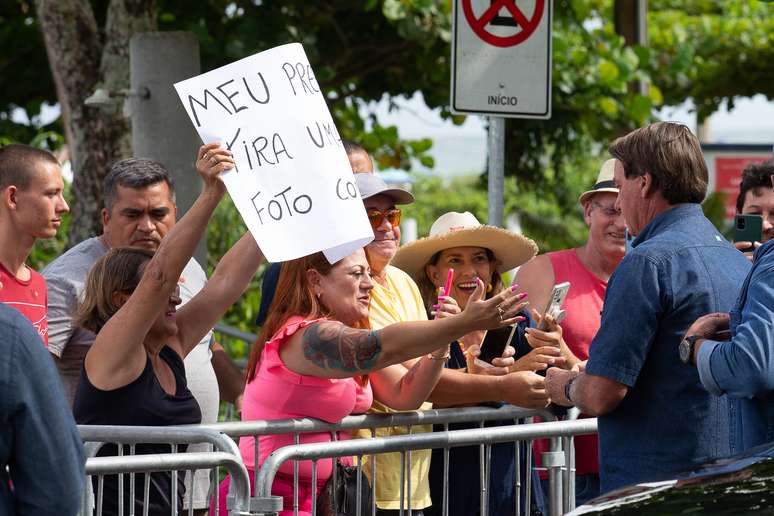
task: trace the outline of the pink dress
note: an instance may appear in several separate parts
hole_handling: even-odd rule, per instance
[[[363,386],[355,378],[339,379],[326,379],[298,374],[288,369],[281,360],[279,352],[281,346],[300,329],[320,320],[305,320],[299,316],[290,318],[264,347],[255,377],[246,387],[243,398],[242,420],[271,420],[310,417],[333,423],[353,413],[364,413],[370,408],[373,398],[370,384]],[[272,494],[284,497],[284,510],[281,514],[293,514],[293,461],[287,461],[280,469],[272,487]],[[311,483],[312,461],[299,461],[299,514],[311,514]],[[259,465],[277,448],[295,444],[292,434],[275,435],[259,436]],[[253,437],[241,437],[240,450],[252,484],[255,461]],[[332,473],[332,459],[317,461],[317,491],[325,484]],[[300,434],[300,444],[331,441],[330,433]],[[228,479],[221,484],[221,510],[225,512],[225,497]],[[347,433],[341,433],[338,439],[348,439]]]

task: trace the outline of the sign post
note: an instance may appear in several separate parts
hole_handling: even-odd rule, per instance
[[[489,224],[501,226],[503,222],[504,117],[535,119],[548,119],[551,115],[551,36],[552,0],[454,0],[452,52],[451,109],[452,113],[487,115],[489,119],[488,159],[489,185]]]

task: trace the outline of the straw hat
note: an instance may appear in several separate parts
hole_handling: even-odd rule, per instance
[[[614,179],[614,172],[616,159],[610,159],[604,162],[599,172],[597,180],[592,189],[581,194],[579,198],[579,203],[583,204],[588,198],[597,193],[604,192],[608,192],[618,194],[620,190],[615,186]]]
[[[527,262],[537,254],[538,248],[534,241],[523,236],[498,227],[481,224],[471,212],[448,212],[437,219],[431,227],[429,236],[415,241],[401,247],[394,256],[391,264],[403,270],[417,281],[424,272],[424,268],[434,254],[440,251],[454,247],[469,246],[486,248],[492,251],[495,257],[500,263],[498,270],[507,271]]]

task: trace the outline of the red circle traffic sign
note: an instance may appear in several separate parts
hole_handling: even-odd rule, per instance
[[[536,0],[534,12],[531,17],[527,17],[516,4],[516,0],[493,0],[491,6],[478,18],[473,12],[471,0],[462,0],[462,5],[465,16],[473,31],[485,42],[498,47],[506,47],[518,45],[528,39],[538,26],[543,16],[545,0]],[[488,31],[486,27],[499,12],[504,7],[521,30],[512,36],[498,36]]]

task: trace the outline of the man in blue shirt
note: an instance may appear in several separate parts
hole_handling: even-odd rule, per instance
[[[615,207],[622,211],[629,230],[638,236],[609,281],[599,331],[592,342],[585,373],[549,369],[545,384],[553,402],[577,406],[585,413],[599,416],[601,490],[605,492],[631,483],[658,480],[729,453],[729,411],[727,398],[710,396],[702,387],[697,370],[680,362],[677,347],[686,329],[702,313],[730,310],[750,265],[747,260],[717,232],[699,205],[706,193],[708,174],[698,141],[684,125],[657,122],[618,139],[610,146],[610,153],[621,162],[613,174],[619,194]]]
[[[689,329],[679,347],[681,359],[697,366],[702,385],[712,394],[719,396],[726,394],[736,399],[739,408],[733,412],[731,432],[731,445],[734,452],[740,452],[761,444],[774,440],[774,240],[770,240],[754,253],[752,269],[743,284],[736,304],[730,313],[714,313],[699,318]],[[721,332],[730,329],[731,340],[724,342],[724,336]]]
[[[17,311],[0,303],[0,440],[0,515],[68,516],[76,514],[83,493],[85,460],[81,440],[52,360],[29,321]]]

